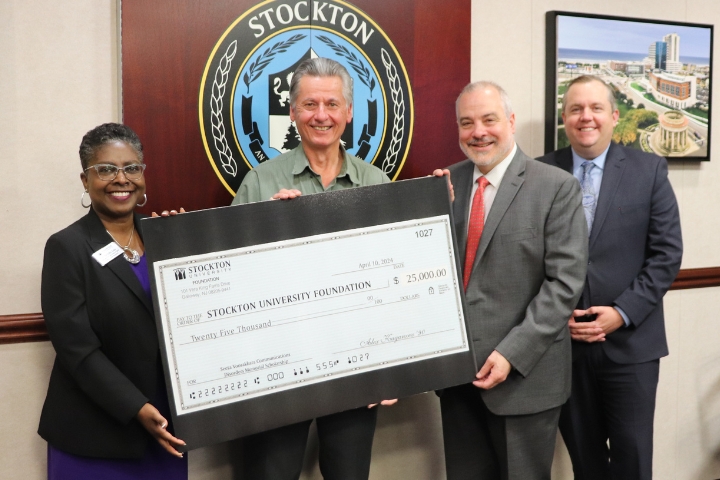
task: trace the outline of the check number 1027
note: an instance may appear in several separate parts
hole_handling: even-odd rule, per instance
[[[340,361],[336,359],[319,363],[316,363],[316,370],[319,371],[332,369],[339,365]],[[347,363],[351,364],[361,362],[369,361],[369,353],[362,353],[362,354],[347,356]]]

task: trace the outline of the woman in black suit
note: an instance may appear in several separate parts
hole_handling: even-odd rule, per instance
[[[141,478],[187,479],[187,461],[176,448],[185,444],[170,433],[168,423],[170,415],[161,364],[142,237],[138,229],[139,216],[133,212],[135,207],[146,202],[142,144],[131,128],[118,124],[103,124],[87,133],[79,146],[83,171],[80,176],[85,190],[80,201],[89,211],[87,215],[63,230],[51,236],[45,247],[41,293],[42,309],[56,356],[40,421],[39,433],[48,443],[48,476],[50,480],[72,478],[134,479]]]

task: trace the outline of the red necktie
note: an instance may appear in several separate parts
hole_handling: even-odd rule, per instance
[[[463,279],[464,289],[466,290],[472,270],[477,251],[484,226],[484,191],[489,182],[485,176],[482,176],[477,179],[478,187],[474,196],[471,209],[467,239],[465,262],[463,273]]]

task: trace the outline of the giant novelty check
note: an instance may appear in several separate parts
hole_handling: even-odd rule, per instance
[[[468,351],[468,346],[449,215],[433,217],[341,231],[156,262],[153,266],[170,371],[176,373],[170,379],[180,415],[366,372]]]
[[[270,201],[198,211],[166,218],[147,218],[141,222],[153,291],[155,315],[175,434],[191,449],[378,402],[470,382],[478,370],[472,344],[467,333],[448,185],[444,178],[431,177],[304,196],[288,201]]]

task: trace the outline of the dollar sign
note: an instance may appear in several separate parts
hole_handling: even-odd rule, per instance
[[[397,284],[399,283],[398,277],[394,277],[394,283]]]

